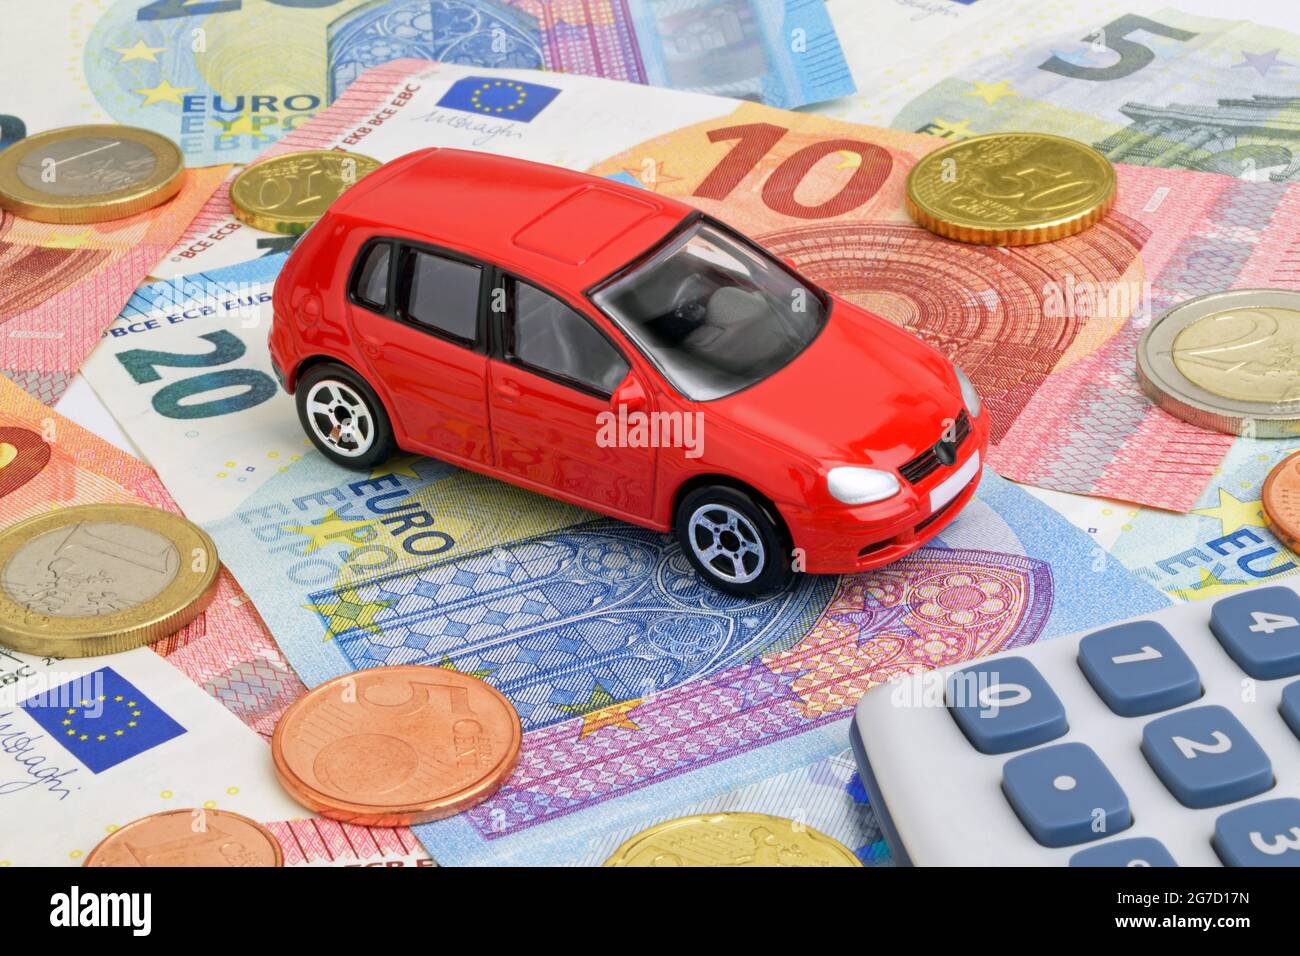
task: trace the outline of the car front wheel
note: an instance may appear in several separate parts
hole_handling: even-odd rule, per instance
[[[791,575],[789,555],[784,534],[767,508],[743,491],[725,486],[708,486],[693,491],[684,496],[677,509],[675,527],[679,543],[694,567],[712,586],[728,593],[747,596],[769,591],[786,583]]]
[[[297,409],[304,429],[315,446],[332,462],[355,470],[368,470],[388,459],[396,450],[391,424],[382,402],[366,382],[354,372],[341,365],[332,363],[311,367],[296,388]]]

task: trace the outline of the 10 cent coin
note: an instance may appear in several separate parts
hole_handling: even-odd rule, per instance
[[[381,165],[378,161],[362,155],[332,150],[318,150],[284,154],[249,166],[237,176],[230,189],[230,197],[235,217],[257,229],[291,235],[300,234],[322,216],[326,210],[342,193]]]
[[[618,848],[603,865],[610,867],[858,867],[864,865],[849,849],[830,837],[789,819],[759,813],[726,812],[683,817],[655,825],[634,836]]]
[[[272,753],[281,784],[303,805],[329,818],[365,826],[405,826],[452,816],[490,797],[508,777],[518,759],[522,730],[518,713],[499,691],[477,678],[445,668],[410,665],[366,669],[322,684],[295,702],[282,716],[273,734]]]
[[[216,546],[203,530],[176,514],[134,504],[92,504],[56,510],[21,521],[0,532],[0,643],[22,652],[64,658],[85,657],[118,652],[162,639],[189,623],[207,607],[215,589],[219,567]]]

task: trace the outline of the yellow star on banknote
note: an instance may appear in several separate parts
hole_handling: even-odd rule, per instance
[[[486,668],[477,670],[467,671],[461,670],[448,655],[444,655],[438,663],[432,666],[458,673],[462,673],[479,679],[484,679],[492,674],[495,668]]]
[[[418,456],[410,456],[390,459],[383,464],[372,470],[369,477],[373,480],[388,475],[396,475],[410,478],[414,480],[419,480],[420,476],[414,469],[413,464]]]
[[[121,54],[122,58],[118,63],[123,63],[134,60],[142,60],[152,62],[157,62],[156,54],[164,51],[165,48],[149,48],[141,38],[133,47],[125,48],[112,48],[114,52]]]
[[[835,169],[855,169],[860,167],[862,162],[862,157],[858,152],[851,150],[839,150],[838,152],[841,158],[840,162],[836,165]]]
[[[1203,568],[1200,572],[1200,579],[1197,584],[1187,587],[1173,590],[1171,594],[1182,600],[1189,601],[1215,598],[1232,593],[1248,586],[1252,583],[1247,581],[1229,582],[1224,581],[1211,571]]]
[[[395,602],[386,600],[369,600],[362,598],[355,589],[348,589],[336,593],[336,600],[325,602],[304,604],[304,608],[316,612],[325,618],[327,631],[326,641],[353,629],[358,629],[371,633],[380,633],[381,629],[374,621],[378,613],[392,606]]]
[[[931,132],[937,135],[950,138],[963,138],[973,136],[974,132],[969,127],[969,120],[951,121],[936,119],[931,122],[931,128],[926,132]]]
[[[184,94],[192,92],[195,88],[181,88],[175,87],[165,78],[157,87],[136,89],[132,91],[145,97],[145,101],[140,105],[145,106],[154,105],[158,103],[167,102],[180,105]]]
[[[610,727],[619,727],[635,730],[641,730],[639,726],[627,716],[629,712],[642,704],[642,698],[618,702],[613,697],[601,684],[596,682],[588,702],[580,704],[561,705],[560,709],[583,717],[580,738]]]
[[[40,243],[42,247],[68,249],[80,248],[94,236],[93,230],[87,229],[77,233],[57,233]]]
[[[211,120],[212,124],[222,128],[219,138],[231,136],[247,135],[260,137],[265,136],[254,123],[250,113],[245,112],[236,119],[231,121]]]
[[[304,525],[284,525],[281,530],[299,533],[310,539],[303,553],[310,554],[328,545],[332,539],[349,537],[352,532],[369,527],[370,521],[350,521],[339,516],[336,509],[330,509],[320,521]]]
[[[1219,504],[1213,508],[1194,509],[1192,513],[1218,520],[1221,525],[1221,533],[1226,535],[1247,526],[1265,528],[1267,524],[1259,498],[1242,500],[1236,498],[1224,488],[1219,488]]]
[[[1009,88],[1009,80],[1005,80],[995,84],[977,81],[973,82],[974,89],[964,95],[981,97],[989,105],[993,105],[1003,97],[1020,95]]]

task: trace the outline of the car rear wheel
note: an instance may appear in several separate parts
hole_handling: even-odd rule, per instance
[[[696,570],[715,588],[735,595],[755,595],[786,584],[791,575],[789,555],[784,533],[766,507],[741,490],[725,486],[707,486],[688,493],[678,505],[675,524],[679,544]]]
[[[313,367],[304,375],[296,390],[297,407],[301,423],[312,442],[332,462],[355,470],[369,470],[389,458],[396,450],[391,424],[383,405],[369,385],[358,375],[342,365],[330,363]]]

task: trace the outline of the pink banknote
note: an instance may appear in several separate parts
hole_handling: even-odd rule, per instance
[[[0,210],[0,373],[46,403],[56,401],[104,331],[155,264],[187,233],[197,213],[231,168],[226,165],[186,171],[185,185],[176,197],[156,209],[107,223],[62,225],[33,222]]]

